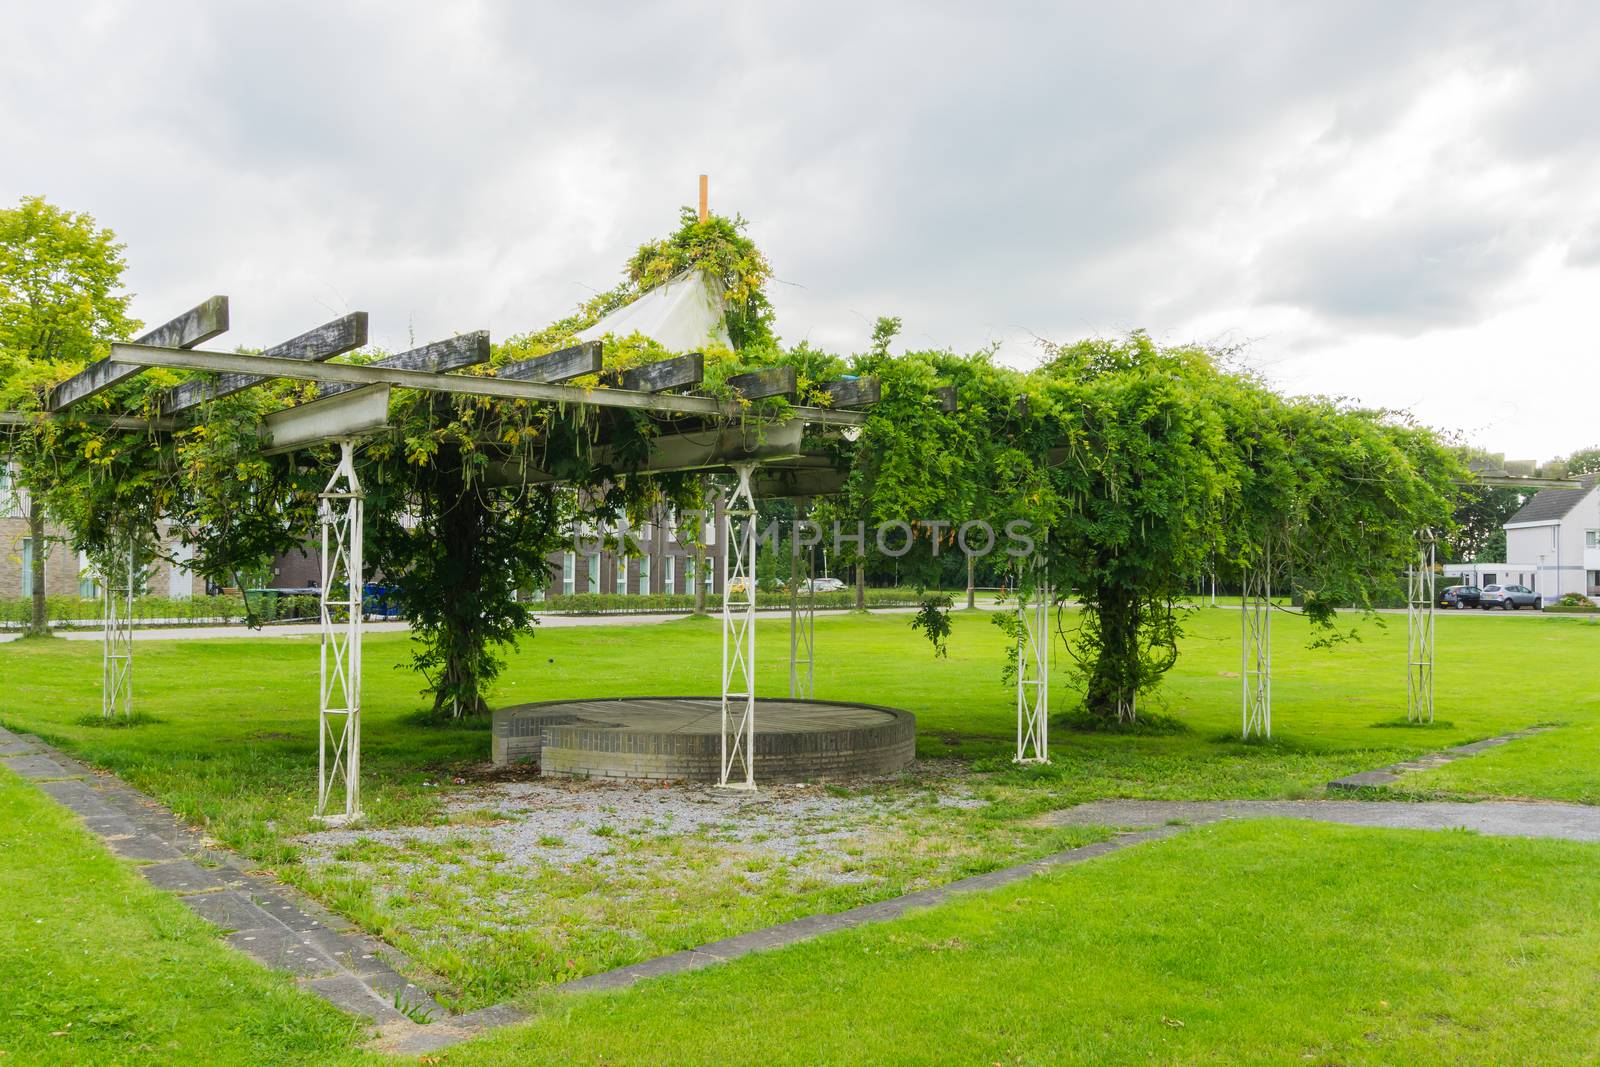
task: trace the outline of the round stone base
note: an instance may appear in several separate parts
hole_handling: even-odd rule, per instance
[[[541,775],[650,780],[717,781],[719,776],[721,715],[719,698],[632,698],[543,702],[503,708],[493,713],[492,755],[495,766],[537,759]],[[908,768],[915,755],[915,719],[911,713],[896,709],[844,702],[757,699],[755,714],[754,772],[756,780],[781,782],[894,773]]]

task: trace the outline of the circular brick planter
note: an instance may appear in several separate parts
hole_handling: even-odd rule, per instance
[[[718,698],[639,697],[599,700],[553,701],[507,707],[493,712],[493,760],[496,766],[537,759],[542,775],[651,780],[717,781],[720,755],[720,706]],[[779,782],[894,773],[908,768],[915,754],[915,719],[911,713],[897,709],[845,702],[757,699],[754,772],[757,781]]]

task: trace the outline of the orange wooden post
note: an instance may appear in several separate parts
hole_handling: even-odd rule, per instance
[[[699,178],[699,220],[702,224],[707,221],[709,216],[708,201],[708,175],[702,174]]]

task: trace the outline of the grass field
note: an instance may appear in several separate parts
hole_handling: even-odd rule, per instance
[[[208,832],[401,946],[430,968],[431,988],[458,1009],[537,991],[545,983],[817,910],[830,910],[1013,862],[1086,839],[1083,831],[1043,831],[1027,825],[1034,813],[1095,797],[1207,798],[1317,796],[1331,777],[1542,722],[1559,729],[1401,782],[1403,794],[1597,799],[1590,776],[1600,742],[1600,702],[1588,680],[1600,627],[1588,618],[1452,615],[1440,617],[1436,726],[1404,727],[1405,618],[1363,624],[1359,641],[1313,650],[1302,622],[1286,613],[1274,620],[1274,741],[1238,741],[1238,613],[1204,608],[1191,618],[1183,656],[1151,711],[1183,724],[1178,731],[1112,735],[1055,730],[1051,767],[1019,771],[1006,766],[1015,728],[1012,695],[998,680],[1003,638],[983,614],[958,613],[947,659],[935,658],[904,615],[819,618],[817,696],[894,704],[918,714],[920,752],[935,777],[874,786],[870,795],[908,813],[875,830],[884,846],[852,860],[863,877],[845,887],[739,875],[717,882],[648,835],[615,840],[625,862],[650,854],[657,906],[602,909],[612,877],[589,871],[545,875],[538,894],[518,903],[538,915],[504,934],[460,923],[474,878],[409,867],[414,884],[387,899],[357,889],[349,868],[307,865],[304,840],[314,789],[315,639],[155,642],[137,645],[135,726],[98,726],[98,645],[59,641],[0,645],[0,724],[39,735],[153,793]],[[908,1035],[945,1034],[950,1061],[1208,1062],[1204,1050],[1231,1025],[1258,1036],[1263,1062],[1449,1062],[1448,1049],[1488,1048],[1478,1025],[1500,1028],[1510,1062],[1568,1060],[1565,1055],[1512,1056],[1519,1049],[1565,1053],[1592,1032],[1537,1036],[1490,995],[1508,981],[1581,1005],[1570,954],[1524,931],[1484,958],[1482,944],[1427,963],[1479,974],[1443,988],[1435,1016],[1482,1021],[1457,1026],[1417,1012],[1402,982],[1392,1013],[1356,1035],[1343,1010],[1304,1014],[1296,993],[1228,960],[1244,932],[1223,918],[1257,913],[1261,939],[1301,937],[1266,901],[1312,900],[1325,912],[1361,883],[1347,903],[1403,947],[1415,936],[1455,940],[1473,897],[1500,892],[1504,912],[1539,922],[1562,907],[1586,848],[1486,841],[1291,826],[1217,828],[1052,877],[1052,887],[1101,878],[1117,905],[1077,932],[1073,890],[1050,907],[1058,929],[1029,923],[1047,949],[1033,954],[1015,931],[986,926],[979,942],[964,933],[993,902],[962,904],[913,921],[948,926],[959,947],[921,950],[950,993],[908,963],[922,957],[885,940],[902,926],[866,932],[849,968],[818,945],[729,969],[618,997],[556,1002],[532,1031],[498,1037],[480,1054],[524,1063],[529,1048],[565,1049],[581,1061],[694,1061],[693,1038],[718,1011],[746,1012],[741,989],[793,985],[823,1030],[861,1026],[864,988],[925,990]],[[366,641],[364,789],[373,829],[449,823],[483,781],[488,724],[443,727],[425,722],[402,635],[379,635]],[[714,693],[721,635],[715,622],[688,619],[660,625],[548,630],[522,643],[496,696],[504,703],[578,696]],[[1114,981],[1097,991],[1071,977],[1125,965],[1168,975],[1172,1006],[1128,994],[1120,1014]],[[1063,995],[1006,1015],[980,976],[989,969],[1032,983],[1045,967]],[[1367,942],[1336,922],[1282,959],[1281,970],[1325,968],[1320,951],[1347,953]],[[1391,968],[1355,961],[1317,978],[1330,1004],[1342,1004]],[[784,623],[762,621],[760,669],[768,692],[786,686]],[[1184,944],[1202,904],[1214,949],[1192,943],[1189,962],[1146,952],[1153,940]],[[1234,858],[1200,886],[1190,880],[1199,840]],[[1391,854],[1457,871],[1428,894]],[[1148,912],[1159,918],[1120,948],[1111,918]],[[436,870],[472,872],[471,826]],[[982,802],[966,809],[937,806],[948,781]],[[1152,1004],[1183,1025],[1140,1030]],[[848,1060],[846,1045],[812,1044],[816,1059]],[[1056,709],[1073,701],[1065,670],[1057,672]],[[663,1020],[673,997],[688,997],[695,1011]],[[1504,857],[1529,877],[1489,879]],[[1190,968],[1220,983],[1208,993],[1186,983]],[[349,1048],[346,1036],[312,1038],[323,1049]],[[313,1008],[293,1032],[320,1032]],[[759,1058],[799,1062],[771,1043]],[[1570,951],[1593,951],[1585,933]],[[1275,856],[1267,872],[1251,856]],[[1083,1012],[1060,1006],[1081,995]],[[1592,925],[1592,907],[1571,913]]]

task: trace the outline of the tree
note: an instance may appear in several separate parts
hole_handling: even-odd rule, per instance
[[[100,227],[90,215],[63,210],[36,196],[23,198],[15,209],[0,210],[0,377],[16,407],[34,405],[43,388],[66,366],[75,368],[103,355],[110,341],[126,337],[138,324],[127,315],[129,295],[122,291],[123,247],[110,229]],[[20,482],[29,492],[28,522],[32,547],[32,607],[28,632],[41,635],[48,632],[45,583],[46,527],[49,467],[46,452],[35,434],[13,434],[12,449],[19,464]]]

